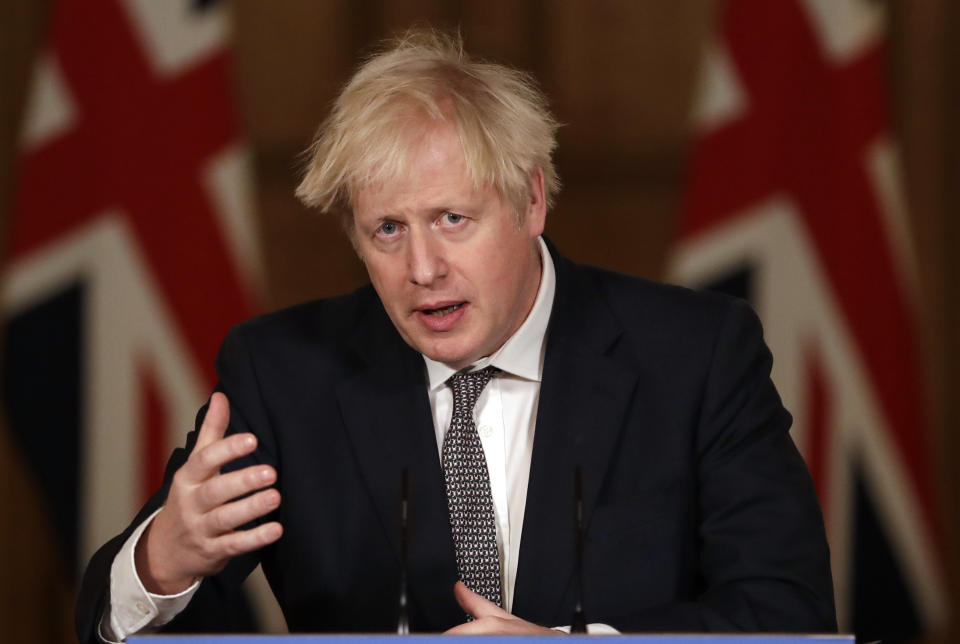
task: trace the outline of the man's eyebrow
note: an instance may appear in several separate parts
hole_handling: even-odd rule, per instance
[[[384,210],[380,211],[374,211],[373,213],[369,214],[364,218],[373,221],[382,221],[388,219],[395,219],[403,217],[402,213],[390,210]]]

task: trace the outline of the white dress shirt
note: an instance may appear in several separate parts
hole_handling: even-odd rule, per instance
[[[553,262],[545,243],[540,239],[542,273],[538,292],[532,309],[518,330],[495,353],[476,362],[472,368],[479,369],[492,365],[501,370],[488,384],[475,405],[475,419],[487,462],[497,526],[496,533],[501,565],[502,606],[509,612],[512,608],[514,590],[546,342],[546,333],[554,297],[556,280]],[[134,531],[115,558],[111,568],[111,600],[100,623],[100,635],[106,642],[120,642],[132,634],[149,632],[169,622],[184,609],[199,586],[198,582],[177,595],[165,596],[152,594],[145,589],[136,572],[134,553],[139,538],[155,513]],[[457,370],[424,357],[428,379],[428,389],[439,453],[452,416],[453,396],[446,382]],[[617,633],[610,626],[590,624],[590,633]]]

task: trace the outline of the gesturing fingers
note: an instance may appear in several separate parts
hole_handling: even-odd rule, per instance
[[[213,540],[213,548],[227,557],[233,557],[264,547],[276,541],[282,536],[283,530],[280,522],[270,522],[249,530],[236,531],[227,533]]]
[[[164,506],[150,524],[136,547],[136,569],[151,591],[169,594],[184,589],[197,578],[219,572],[230,558],[269,545],[281,537],[283,528],[275,520],[244,530],[237,529],[275,510],[281,502],[280,494],[275,488],[263,489],[277,482],[277,471],[269,465],[255,465],[222,474],[221,469],[229,463],[253,453],[257,446],[257,437],[249,433],[226,436],[230,413],[227,398],[221,393],[213,393],[193,448],[186,462],[174,474]]]
[[[199,484],[217,475],[223,466],[254,451],[257,444],[256,437],[252,434],[244,433],[229,436],[203,446],[198,443],[181,470],[186,483]]]
[[[206,514],[205,519],[208,534],[215,535],[231,532],[236,528],[270,512],[277,508],[280,503],[280,493],[274,489],[267,489],[245,498],[219,506]]]
[[[197,509],[204,512],[272,484],[276,481],[276,470],[267,464],[249,467],[236,471],[209,478],[196,490],[196,499]]]

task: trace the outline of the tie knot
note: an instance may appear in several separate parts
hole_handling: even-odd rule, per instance
[[[483,390],[493,376],[499,371],[496,367],[490,366],[473,372],[459,372],[450,377],[448,383],[453,392],[454,402],[454,414],[463,413],[470,414]]]

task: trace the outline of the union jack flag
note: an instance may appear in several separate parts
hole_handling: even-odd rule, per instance
[[[678,238],[668,272],[673,280],[700,287],[721,289],[749,299],[764,321],[766,337],[775,357],[773,378],[794,418],[793,437],[811,469],[828,526],[840,629],[856,632],[858,639],[894,641],[943,625],[947,614],[941,538],[929,461],[917,327],[916,270],[907,215],[899,183],[896,151],[887,125],[883,3],[864,0],[728,0],[721,5],[718,34],[710,41],[702,69],[700,97],[696,103],[697,141],[693,149]]]
[[[237,120],[230,77],[229,25],[225,7],[183,0],[58,0],[51,9],[46,40],[36,67],[25,115],[17,192],[2,283],[5,324],[4,362],[6,411],[11,430],[37,474],[65,559],[80,570],[94,550],[126,525],[160,481],[166,457],[182,440],[216,380],[212,360],[227,328],[257,311],[260,273],[247,152]]]

